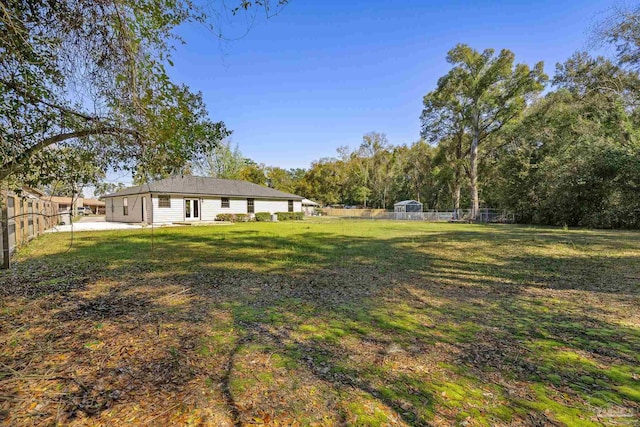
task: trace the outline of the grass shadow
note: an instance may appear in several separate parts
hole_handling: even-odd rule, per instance
[[[152,254],[148,232],[80,233],[70,251],[60,250],[63,236],[48,236],[33,243],[12,270],[4,273],[2,343],[8,346],[0,361],[14,371],[3,370],[0,391],[21,396],[38,396],[42,383],[26,379],[54,367],[55,376],[72,380],[53,380],[64,392],[56,398],[46,392],[42,419],[74,421],[79,416],[125,421],[133,405],[142,405],[141,414],[149,414],[155,404],[171,409],[160,418],[164,424],[186,419],[233,426],[256,422],[384,425],[393,422],[416,426],[465,422],[486,425],[539,422],[589,425],[596,416],[616,423],[637,414],[640,341],[637,317],[640,240],[637,234],[491,226],[417,225],[364,221],[328,223],[244,224],[231,228],[202,227],[155,230]],[[3,402],[4,413],[29,413],[22,402]],[[123,394],[124,376],[137,385]],[[56,402],[67,402],[66,411],[55,413]],[[143,366],[156,366],[155,379]]]

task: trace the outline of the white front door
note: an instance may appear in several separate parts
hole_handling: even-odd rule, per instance
[[[199,199],[185,199],[185,220],[200,220],[200,206]]]

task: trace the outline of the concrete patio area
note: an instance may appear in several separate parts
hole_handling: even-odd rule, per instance
[[[58,225],[46,231],[47,233],[52,232],[69,232],[110,230],[131,229],[138,229],[143,228],[143,224],[134,224],[114,222],[106,222],[104,216],[90,216],[86,217],[83,217],[76,221],[72,224]]]

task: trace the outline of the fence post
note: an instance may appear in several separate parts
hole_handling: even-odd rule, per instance
[[[3,254],[2,259],[2,269],[8,269],[10,266],[10,258],[9,235],[9,226],[8,207],[8,197],[0,197],[0,206],[1,204],[0,216]]]

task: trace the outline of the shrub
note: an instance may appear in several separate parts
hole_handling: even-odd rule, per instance
[[[301,212],[277,212],[278,218],[279,221],[298,220],[303,220],[304,216],[305,215]]]
[[[234,220],[234,214],[229,214],[225,213],[223,214],[219,214],[216,216],[216,220],[219,221],[226,221],[233,222]]]
[[[291,214],[292,213],[286,212],[278,212],[276,213],[279,221],[287,221],[292,219]]]
[[[249,215],[240,213],[241,214],[235,214],[235,218],[232,220],[235,222],[249,222],[251,219]]]
[[[256,213],[255,216],[256,221],[263,222],[267,222],[271,221],[271,214],[268,212],[258,212],[260,213]]]
[[[246,214],[233,214],[223,213],[216,216],[216,221],[241,222],[248,222],[252,220],[250,215]],[[280,221],[299,220],[303,220],[304,216],[303,212],[277,212],[278,220]],[[255,214],[255,220],[262,222],[267,222],[271,221],[271,214],[268,212],[261,212]]]

